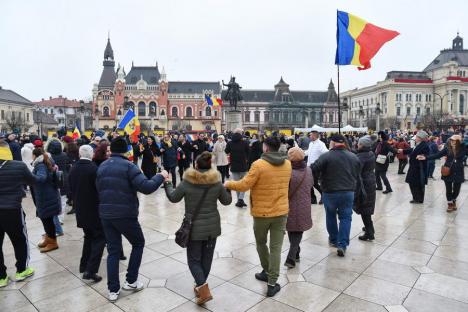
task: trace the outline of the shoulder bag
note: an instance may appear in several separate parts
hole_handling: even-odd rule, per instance
[[[204,191],[200,200],[197,205],[192,214],[185,214],[184,218],[180,227],[175,234],[175,241],[181,248],[186,248],[190,239],[190,236],[193,223],[197,216],[209,190],[212,187],[207,187]]]
[[[442,167],[441,165],[441,175],[444,177],[446,177],[450,175],[451,173],[451,168],[453,164],[455,161],[455,159],[454,159],[451,164],[450,166],[446,166],[445,163]]]

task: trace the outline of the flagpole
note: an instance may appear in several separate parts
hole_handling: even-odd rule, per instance
[[[338,126],[339,134],[341,134],[341,124],[342,120],[341,113],[340,92],[340,67],[341,66],[337,65],[337,91],[338,109]]]

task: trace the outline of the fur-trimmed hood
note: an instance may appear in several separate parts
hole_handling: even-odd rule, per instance
[[[221,182],[221,176],[219,172],[215,169],[204,170],[202,171],[191,168],[190,168],[185,171],[185,172],[183,176],[183,179],[192,184],[201,185],[211,184],[215,184],[219,182]]]
[[[49,153],[57,155],[62,153],[63,151],[63,145],[61,141],[57,138],[50,138],[46,143],[44,147],[44,150]]]

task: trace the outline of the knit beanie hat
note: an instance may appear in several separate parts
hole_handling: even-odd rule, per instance
[[[365,137],[361,137],[358,141],[358,145],[362,145],[364,147],[371,147],[372,143],[372,141],[370,137],[371,136],[363,136]]]
[[[64,136],[62,140],[63,142],[67,143],[67,144],[72,142],[73,140],[73,138],[69,136]]]
[[[419,138],[424,140],[428,138],[428,136],[427,132],[423,131],[425,130],[421,130],[417,132],[416,137],[420,137]]]
[[[288,158],[291,162],[295,162],[304,160],[305,155],[303,150],[301,148],[297,147],[293,147],[289,149],[288,154]]]
[[[111,143],[110,148],[112,153],[123,154],[127,152],[128,150],[128,145],[126,141],[123,137],[118,137],[114,139],[113,139]]]

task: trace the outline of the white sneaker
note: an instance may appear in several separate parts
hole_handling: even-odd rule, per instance
[[[123,290],[132,291],[139,291],[143,289],[144,288],[144,284],[143,283],[139,281],[135,281],[135,282],[131,284],[126,281],[125,282],[122,288]]]
[[[112,302],[116,302],[119,296],[120,292],[119,291],[117,292],[109,292],[109,301]]]

